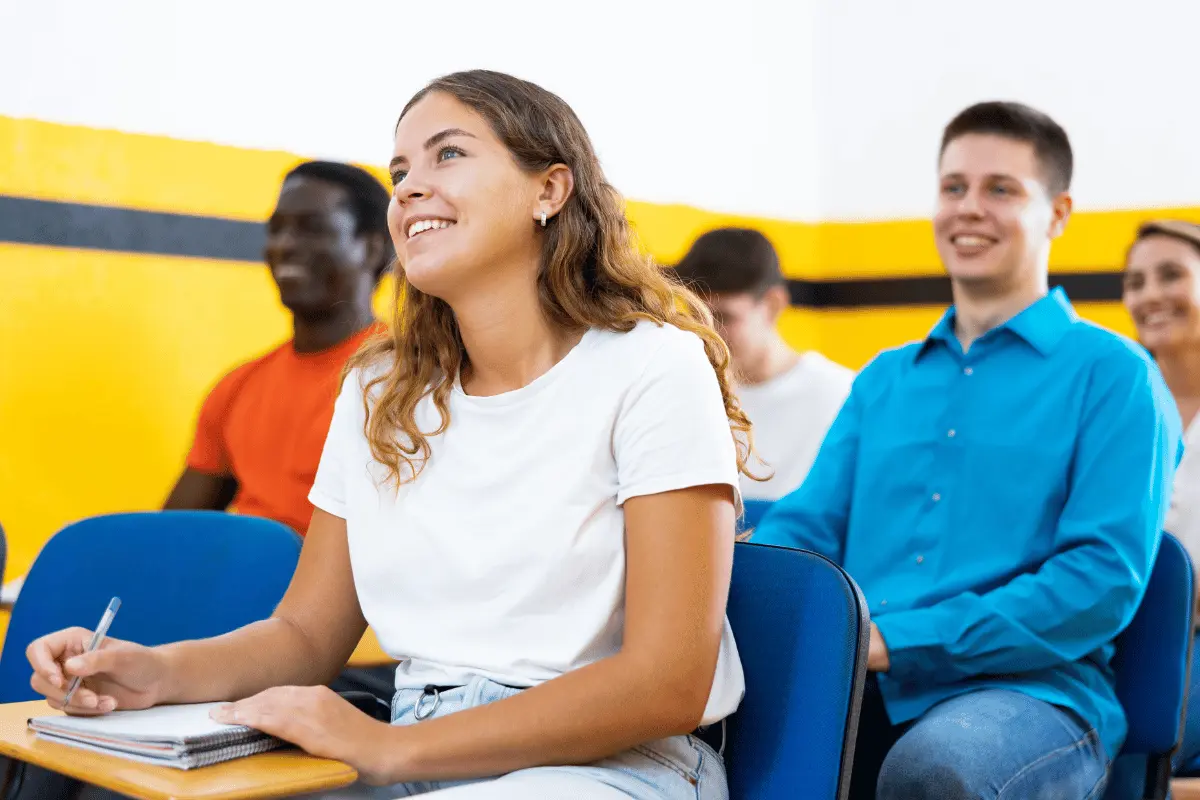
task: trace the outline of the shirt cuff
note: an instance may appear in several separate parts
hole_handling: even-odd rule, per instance
[[[732,488],[736,515],[740,517],[744,511],[739,482],[736,477],[730,478],[727,469],[720,468],[708,470],[697,470],[642,479],[631,484],[619,487],[616,499],[617,505],[623,505],[630,497],[650,495],[707,485],[726,485]]]
[[[913,682],[925,676],[935,677],[934,683],[943,683],[952,678],[949,674],[951,667],[936,628],[936,612],[932,609],[915,609],[892,613],[873,619],[887,648],[889,661],[888,676],[899,682]]]

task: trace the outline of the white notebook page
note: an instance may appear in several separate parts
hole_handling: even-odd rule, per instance
[[[185,744],[246,732],[251,730],[243,726],[223,724],[210,719],[209,712],[223,703],[201,703],[184,705],[162,706],[137,711],[118,711],[95,717],[62,716],[40,717],[30,720],[30,727],[37,731],[45,731],[68,736],[73,733],[139,742],[161,742]]]

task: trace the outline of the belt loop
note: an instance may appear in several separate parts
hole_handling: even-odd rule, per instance
[[[431,685],[426,685],[414,708],[414,718],[419,721],[429,718],[436,711],[440,704],[440,692],[437,686]],[[433,698],[432,703],[426,712],[423,706],[425,699],[430,696]]]

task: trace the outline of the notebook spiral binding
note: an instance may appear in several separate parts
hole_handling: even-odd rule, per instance
[[[184,769],[199,768],[272,750],[283,746],[284,742],[273,737],[265,737],[234,744],[228,744],[222,747],[181,753],[177,763]]]

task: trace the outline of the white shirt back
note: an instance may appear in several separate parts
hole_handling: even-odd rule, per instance
[[[342,390],[310,499],[315,506],[346,520],[351,561],[361,608],[386,652],[401,661],[396,678],[397,688],[462,684],[475,675],[517,687],[534,685],[618,652],[623,636],[625,563],[623,502],[630,497],[710,484],[738,486],[735,449],[717,383],[699,337],[676,328],[641,322],[628,334],[593,329],[554,367],[524,388],[491,397],[466,396],[456,384],[449,401],[451,422],[444,434],[428,437],[432,455],[416,479],[396,487],[384,483],[385,469],[372,459],[363,431],[362,377],[351,374]],[[735,711],[744,691],[743,674],[728,621],[704,722],[715,722]],[[417,421],[422,431],[435,431],[441,419],[428,395],[417,407]]]
[[[737,393],[742,406],[753,426],[753,439],[756,452],[769,469],[751,459],[750,470],[757,474],[775,473],[768,481],[760,482],[741,475],[742,494],[746,498],[777,500],[798,488],[812,466],[825,436],[848,395],[855,375],[853,371],[815,352],[803,353],[791,369],[761,384],[738,386]]]

